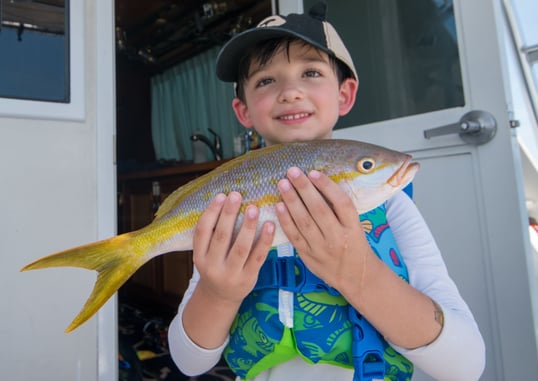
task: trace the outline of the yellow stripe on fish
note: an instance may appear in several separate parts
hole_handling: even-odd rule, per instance
[[[247,205],[254,204],[260,208],[259,227],[266,221],[273,221],[277,225],[273,245],[284,243],[287,239],[278,223],[274,207],[281,198],[276,184],[284,177],[288,168],[295,166],[306,172],[317,170],[326,174],[350,196],[359,215],[376,207],[410,182],[418,169],[418,164],[412,163],[409,155],[366,143],[348,140],[319,140],[315,141],[276,145],[253,151],[229,161],[212,171],[178,188],[162,204],[152,222],[141,229],[105,240],[67,250],[41,258],[25,266],[21,271],[64,266],[78,267],[98,271],[98,276],[91,294],[82,309],[65,331],[70,332],[92,317],[98,310],[136,270],[153,257],[173,251],[192,250],[192,239],[197,222],[209,203],[218,193],[234,191],[241,193],[243,202],[234,231],[238,231]]]

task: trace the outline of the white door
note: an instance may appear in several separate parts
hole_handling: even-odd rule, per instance
[[[482,380],[536,380],[538,361],[527,266],[527,219],[519,172],[520,166],[509,125],[507,96],[503,84],[502,50],[499,45],[502,18],[500,2],[495,0],[416,0],[409,2],[390,0],[362,0],[357,2],[328,1],[328,20],[336,26],[354,57],[360,79],[358,102],[350,116],[341,121],[335,133],[336,137],[367,141],[411,153],[422,166],[414,182],[414,198],[438,242],[450,272],[477,319],[487,347],[487,364]],[[491,140],[479,138],[479,145],[458,133],[436,130],[431,138],[425,138],[424,131],[461,122],[466,113],[488,123],[487,118],[474,114],[478,110],[488,112],[496,120],[497,130]],[[280,11],[284,13],[308,10],[314,1],[280,1]],[[418,370],[413,380],[432,380]],[[486,128],[485,134],[493,135],[492,130]]]

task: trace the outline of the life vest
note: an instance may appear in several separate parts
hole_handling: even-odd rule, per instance
[[[393,349],[371,325],[336,291],[308,270],[295,251],[292,256],[279,257],[276,246],[269,252],[268,257],[261,269],[258,281],[254,289],[244,300],[230,329],[230,339],[223,355],[229,366],[239,377],[247,380],[274,366],[299,356],[309,363],[326,363],[355,370],[354,381],[361,381],[384,377],[388,380],[410,380],[413,372],[413,364]],[[384,204],[359,216],[368,241],[376,255],[398,275],[408,282],[408,274],[386,217],[386,208]],[[283,324],[279,316],[279,289],[293,292],[293,317],[292,328]]]

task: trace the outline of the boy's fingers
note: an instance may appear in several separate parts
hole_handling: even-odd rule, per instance
[[[314,170],[309,173],[308,177],[327,202],[329,207],[333,210],[333,212],[341,223],[347,226],[355,225],[357,222],[357,213],[352,201],[342,188],[323,173]],[[318,209],[318,214],[315,218],[320,218],[321,222],[328,220],[321,217],[328,211]],[[353,214],[349,212],[353,210]]]
[[[275,226],[273,222],[266,222],[262,227],[260,234],[257,240],[254,244],[254,246],[245,264],[245,271],[257,275],[268,254],[271,247],[275,232]]]
[[[227,253],[230,247],[232,238],[233,231],[240,208],[242,199],[240,194],[237,192],[231,192],[225,200],[212,234],[207,253],[207,257],[217,257],[221,260],[224,260]]]
[[[244,214],[242,223],[236,238],[232,245],[228,258],[229,263],[233,266],[238,266],[243,267],[248,258],[253,246],[258,222],[259,212],[258,208],[254,205],[249,205],[246,209]]]
[[[298,228],[287,207],[284,202],[280,202],[276,204],[275,209],[277,213],[281,227],[289,240],[295,246],[299,249],[299,247],[304,239],[303,235]]]
[[[193,243],[193,248],[194,254],[204,255],[207,253],[210,242],[215,226],[216,225],[223,206],[227,196],[221,193],[216,196],[210,203],[198,221],[195,229]]]
[[[288,210],[300,231],[303,233],[314,231],[317,235],[317,231],[312,229],[315,227],[319,228],[321,222],[330,225],[336,223],[335,219],[331,217],[332,212],[324,198],[304,173],[297,168],[293,167],[288,172],[288,179],[282,180],[279,184],[279,189]]]

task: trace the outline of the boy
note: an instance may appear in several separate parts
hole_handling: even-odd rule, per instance
[[[303,173],[297,168],[290,168],[286,178],[278,183],[283,201],[276,208],[280,223],[291,243],[270,249],[274,228],[270,222],[265,224],[259,237],[254,236],[258,215],[257,207],[248,206],[239,235],[232,242],[232,229],[241,204],[241,196],[234,192],[216,197],[199,221],[194,239],[194,275],[169,332],[171,354],[181,370],[188,374],[200,374],[214,366],[222,354],[239,379],[272,380],[410,380],[415,365],[438,380],[477,380],[484,368],[484,343],[473,317],[447,272],[440,254],[422,218],[409,198],[402,192],[359,220],[350,200],[338,186],[320,172]],[[247,128],[255,128],[268,144],[331,138],[333,128],[339,116],[345,115],[353,106],[359,79],[350,56],[335,30],[325,20],[325,5],[315,5],[308,15],[270,16],[257,26],[234,37],[224,46],[217,59],[217,74],[222,80],[236,83],[236,97],[232,105],[239,121]],[[295,270],[307,274],[308,287],[294,291],[284,290],[281,284],[267,287],[271,266],[279,267],[291,260]],[[365,221],[383,229],[384,244]]]

